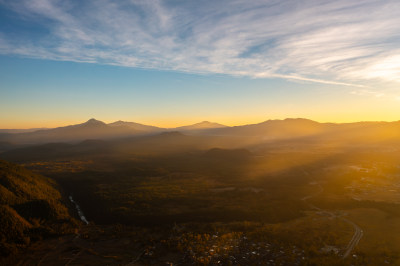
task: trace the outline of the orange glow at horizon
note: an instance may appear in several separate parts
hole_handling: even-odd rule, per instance
[[[83,123],[92,118],[108,124],[119,120],[127,122],[134,122],[146,125],[156,126],[162,128],[172,128],[200,123],[200,122],[205,121],[222,124],[228,126],[237,126],[261,123],[268,120],[283,120],[287,118],[300,118],[309,119],[321,123],[347,123],[371,121],[375,121],[392,122],[400,120],[400,116],[397,117],[395,114],[387,117],[390,119],[382,119],[383,116],[378,115],[370,117],[370,119],[365,119],[365,116],[360,115],[359,117],[355,116],[354,117],[345,115],[336,117],[336,119],[332,116],[327,116],[323,118],[315,117],[315,118],[304,116],[280,116],[270,117],[266,116],[244,117],[226,117],[204,118],[164,119],[126,119],[103,119],[100,117],[89,117],[85,119],[61,119],[57,120],[53,119],[43,119],[25,120],[27,121],[20,120],[0,119],[0,129],[19,129],[42,128],[53,128],[79,124]]]

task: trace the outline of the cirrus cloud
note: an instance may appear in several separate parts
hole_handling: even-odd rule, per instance
[[[233,0],[211,1],[112,0],[69,1],[51,0],[19,0],[11,2],[0,1],[1,6],[10,11],[6,19],[32,25],[37,29],[27,36],[22,25],[0,31],[0,53],[56,60],[64,60],[196,73],[219,73],[260,78],[279,78],[348,86],[367,87],[371,82],[387,84],[398,84],[400,80],[400,29],[399,2],[371,0],[359,1],[258,1]]]

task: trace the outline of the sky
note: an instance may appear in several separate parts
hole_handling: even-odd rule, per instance
[[[93,117],[106,122],[122,120],[169,127],[208,120],[230,125],[256,123],[271,119],[302,117],[324,122],[381,121],[400,121],[400,2],[396,0],[335,1],[243,0],[195,1],[163,0],[70,0],[0,0],[0,128],[52,127],[83,122]]]

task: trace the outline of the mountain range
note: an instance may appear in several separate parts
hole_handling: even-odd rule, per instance
[[[191,133],[199,132],[210,129],[222,128],[227,127],[220,124],[208,122],[206,121],[192,125],[184,126],[176,128],[163,128],[131,122],[119,121],[107,124],[93,118],[83,123],[74,125],[47,129],[33,130],[28,129],[24,130],[6,130],[0,131],[0,151],[2,146],[6,146],[10,144],[31,144],[55,142],[74,142],[89,139],[112,139],[126,137],[148,135],[171,131],[194,131]]]
[[[95,119],[91,119],[83,123],[74,125],[33,131],[13,133],[0,133],[0,151],[9,149],[10,146],[21,145],[39,144],[55,142],[64,142],[71,143],[78,142],[89,139],[95,139],[104,140],[135,137],[153,135],[157,135],[163,132],[180,132],[186,135],[194,135],[236,137],[253,137],[269,140],[288,139],[308,137],[327,139],[354,140],[372,140],[376,139],[383,140],[400,139],[400,121],[392,122],[367,122],[345,123],[321,123],[307,119],[297,118],[291,118],[283,120],[268,120],[262,123],[230,127],[221,124],[205,121],[191,125],[184,126],[173,128],[164,128],[132,122],[118,121],[107,124],[101,121]]]

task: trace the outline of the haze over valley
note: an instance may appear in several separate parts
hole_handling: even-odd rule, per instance
[[[254,263],[303,265],[312,263],[330,265],[349,264],[376,265],[382,263],[396,264],[398,260],[399,243],[396,231],[400,216],[399,207],[400,169],[397,159],[400,154],[400,122],[320,123],[305,119],[268,120],[258,124],[230,127],[208,122],[168,129],[128,122],[106,123],[93,119],[81,124],[29,132],[3,133],[1,159],[17,163],[37,173],[48,177],[61,192],[63,204],[68,208],[72,223],[62,219],[63,233],[39,234],[39,243],[26,228],[48,227],[47,216],[27,216],[21,207],[12,202],[21,197],[5,193],[2,205],[20,217],[26,227],[15,227],[25,240],[18,245],[6,236],[2,245],[11,253],[21,254],[18,249],[29,247],[30,256],[8,257],[7,263],[66,263],[65,257],[71,257],[75,263],[115,263],[160,264],[164,263],[227,264],[241,265]],[[3,177],[15,178],[18,171],[34,174],[3,161]],[[22,189],[9,185],[11,181],[2,181],[3,188],[19,196]],[[54,241],[52,234],[59,235],[57,249],[52,248]],[[43,196],[30,196],[32,205],[37,200],[43,201]],[[68,236],[75,231],[77,235],[73,237]],[[33,219],[41,219],[40,225]],[[36,189],[33,183],[30,189]]]
[[[295,265],[400,265],[400,4],[399,0],[335,1],[243,0],[195,1],[151,0],[90,0],[72,1],[50,0],[0,0],[0,265]]]

